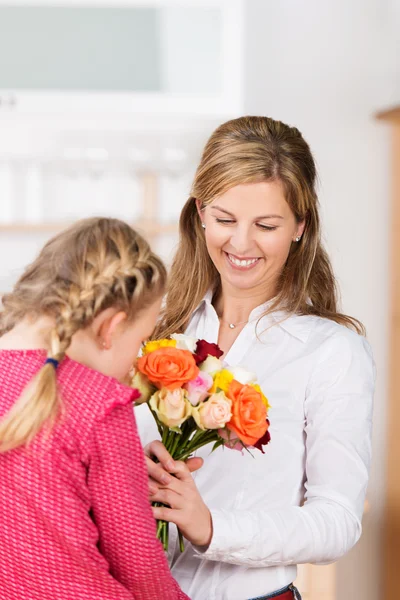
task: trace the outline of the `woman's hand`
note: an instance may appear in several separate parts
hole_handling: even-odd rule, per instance
[[[170,507],[153,507],[154,518],[175,523],[187,540],[198,546],[208,546],[212,538],[212,521],[211,514],[200,494],[190,473],[202,467],[203,459],[195,457],[185,462],[181,461],[174,461],[161,442],[155,440],[145,447],[146,459],[149,477],[150,501],[166,504]],[[158,459],[160,463],[155,463],[151,458],[152,456]]]

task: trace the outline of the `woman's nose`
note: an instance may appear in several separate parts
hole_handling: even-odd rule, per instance
[[[239,256],[243,256],[250,250],[253,245],[253,242],[251,232],[247,226],[243,226],[237,225],[232,233],[231,239],[231,243],[232,247]]]

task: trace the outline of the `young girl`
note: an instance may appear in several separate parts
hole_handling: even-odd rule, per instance
[[[168,465],[169,455],[159,441],[151,442],[147,452],[156,455],[167,470],[176,474],[166,486],[159,482],[160,466],[148,461],[154,500],[171,506],[154,508],[154,516],[176,523],[189,542],[182,555],[174,544],[174,527],[169,538],[173,575],[193,600],[298,599],[300,595],[293,585],[297,563],[331,563],[347,552],[359,539],[371,454],[371,430],[374,369],[370,348],[360,322],[340,312],[337,301],[336,284],[328,256],[321,243],[315,164],[309,147],[297,129],[265,117],[244,117],[222,124],[212,135],[205,148],[189,198],[182,211],[180,223],[181,240],[172,267],[164,315],[157,329],[160,338],[177,331],[220,344],[227,365],[241,365],[254,373],[270,402],[271,442],[262,452],[242,453],[220,448],[203,447],[196,455],[204,459],[204,465],[193,478],[185,464]],[[143,439],[149,443],[156,434],[151,414],[139,407]]]
[[[187,599],[170,575],[161,545],[156,539],[155,526],[148,499],[148,486],[144,460],[131,405],[139,393],[123,384],[144,340],[152,333],[158,313],[166,277],[164,266],[142,238],[126,224],[118,220],[101,218],[82,221],[48,242],[38,257],[22,276],[11,293],[3,297],[3,309],[0,318],[0,597],[9,600],[80,600]]]

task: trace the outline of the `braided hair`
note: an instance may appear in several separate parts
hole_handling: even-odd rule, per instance
[[[76,332],[89,326],[100,312],[111,307],[124,311],[130,321],[140,311],[150,305],[163,293],[166,282],[166,271],[162,262],[151,250],[147,242],[127,224],[117,219],[101,218],[93,218],[80,221],[52,239],[46,244],[36,259],[25,271],[14,287],[13,291],[2,298],[3,310],[0,314],[0,336],[5,334],[27,316],[34,320],[44,315],[52,318],[54,326],[48,333],[48,358],[58,362],[62,361]],[[63,408],[57,389],[56,372],[52,363],[47,361],[28,385],[16,403],[0,422],[0,453],[30,442],[45,424],[51,427]]]

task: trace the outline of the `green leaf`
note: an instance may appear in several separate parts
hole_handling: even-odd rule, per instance
[[[182,430],[178,427],[170,427],[170,431],[171,431],[180,435],[182,435]]]
[[[223,440],[217,440],[214,444],[211,451],[212,452],[222,445],[223,445]]]
[[[247,451],[252,457],[253,458],[255,458],[251,451],[250,451],[248,447],[246,447],[243,443],[243,449]]]

